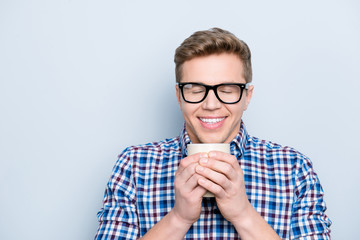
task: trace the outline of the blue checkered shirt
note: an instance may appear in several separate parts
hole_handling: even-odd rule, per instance
[[[277,144],[259,139],[248,135],[243,122],[239,132],[231,143],[231,154],[236,156],[244,174],[247,197],[254,208],[268,223],[282,239],[330,239],[330,228],[331,222],[325,214],[326,207],[323,198],[323,190],[316,174],[313,170],[311,161],[305,156],[290,147],[283,147]],[[187,155],[186,145],[191,142],[184,127],[179,137],[162,141],[127,148],[120,154],[106,188],[104,197],[103,208],[98,212],[99,226],[95,239],[136,239],[143,236],[173,208],[175,200],[174,185],[175,173],[181,160]],[[204,198],[200,217],[187,232],[185,239],[241,239],[232,224],[221,216],[214,198]]]

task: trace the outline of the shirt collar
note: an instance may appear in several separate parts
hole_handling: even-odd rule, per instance
[[[240,153],[240,157],[245,152],[246,144],[247,146],[249,136],[246,129],[245,125],[243,121],[241,121],[240,129],[238,133],[235,137],[231,142],[230,145],[232,154],[235,155],[235,151],[239,151]]]
[[[235,152],[240,152],[240,156],[243,155],[249,137],[243,121],[241,121],[241,124],[239,132],[231,142],[230,145],[232,155],[236,155]],[[191,141],[186,130],[185,123],[184,126],[182,130],[181,131],[179,138],[182,157],[186,157],[187,155],[187,144],[191,144]]]
[[[184,126],[180,134],[179,139],[180,143],[180,147],[182,155],[183,158],[187,156],[187,144],[190,144],[191,142],[191,141],[186,130],[186,127],[184,123]]]

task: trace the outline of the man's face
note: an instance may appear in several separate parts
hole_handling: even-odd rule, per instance
[[[252,96],[253,86],[250,86],[248,90],[244,90],[241,101],[235,104],[222,104],[216,97],[213,90],[209,91],[207,96],[204,101],[194,104],[185,102],[181,95],[180,90],[177,86],[176,90],[177,98],[186,123],[186,128],[190,138],[193,143],[227,143],[231,142],[238,132],[240,128],[242,114],[246,109]],[[241,60],[236,55],[223,53],[219,55],[211,55],[203,57],[197,57],[185,62],[182,69],[182,83],[191,82],[196,82],[208,85],[214,85],[224,83],[246,83],[243,72],[243,66]]]

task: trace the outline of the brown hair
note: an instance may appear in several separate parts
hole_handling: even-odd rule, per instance
[[[183,63],[196,57],[206,56],[214,54],[228,53],[237,55],[241,60],[243,64],[244,70],[244,77],[247,83],[252,81],[251,53],[249,48],[245,42],[239,39],[234,35],[228,31],[218,28],[213,28],[208,30],[195,32],[191,36],[184,40],[182,44],[177,48],[175,52],[174,61],[176,66],[175,70],[176,76],[176,82],[180,82],[182,75],[182,69]]]

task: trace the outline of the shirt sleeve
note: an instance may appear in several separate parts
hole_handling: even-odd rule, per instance
[[[291,239],[310,240],[326,240],[330,239],[330,228],[331,222],[325,213],[326,209],[326,205],[323,198],[324,194],[322,187],[316,174],[313,170],[312,164],[310,160],[306,158],[303,158],[296,176],[295,199],[293,206],[293,213],[291,219]]]
[[[111,177],[107,185],[104,196],[103,207],[98,213],[99,227],[94,240],[113,240],[122,239],[131,240],[139,238],[139,230],[138,217],[136,203],[136,189],[132,171],[132,165],[127,153],[126,150],[121,155],[120,153],[119,158],[115,166]]]

